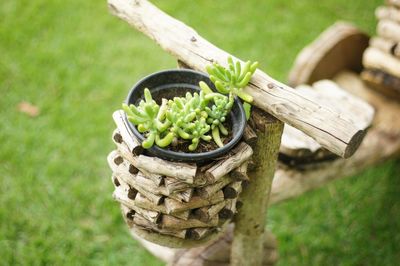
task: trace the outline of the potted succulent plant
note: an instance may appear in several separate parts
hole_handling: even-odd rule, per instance
[[[216,63],[207,67],[208,76],[199,72],[188,70],[168,70],[155,73],[148,76],[139,81],[131,90],[126,101],[123,106],[130,128],[147,152],[155,156],[169,160],[191,162],[203,162],[215,158],[220,157],[229,151],[241,139],[250,110],[250,104],[252,97],[243,91],[259,64],[248,61],[242,68],[240,62],[234,63],[232,59],[228,58],[229,68],[225,68]],[[242,105],[240,98],[244,101]]]

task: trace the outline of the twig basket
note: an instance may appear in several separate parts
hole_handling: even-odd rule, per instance
[[[237,145],[225,156],[206,165],[200,166],[193,164],[167,161],[159,158],[144,155],[142,147],[129,129],[122,110],[117,110],[112,116],[118,128],[113,132],[112,140],[116,145],[116,149],[109,154],[107,159],[112,172],[112,181],[115,187],[113,198],[120,203],[124,218],[132,233],[156,244],[171,247],[190,247],[197,246],[219,236],[221,231],[233,219],[239,204],[238,197],[242,190],[242,185],[248,182],[247,170],[253,151],[250,145],[256,139],[256,135],[248,126],[243,137],[248,142],[242,141]]]

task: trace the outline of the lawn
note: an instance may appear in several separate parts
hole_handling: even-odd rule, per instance
[[[175,60],[151,41],[108,13],[105,1],[20,0],[0,2],[0,171],[2,175],[0,186],[0,265],[162,265],[128,235],[117,205],[111,198],[113,188],[105,159],[107,154],[113,147],[110,136],[114,127],[111,117],[112,111],[119,107],[130,87],[142,76],[158,70],[176,67]],[[280,243],[281,265],[398,265],[400,257],[400,162],[391,161],[354,177],[335,182],[324,188],[275,206],[270,211],[268,227],[277,235]],[[243,59],[258,60],[263,70],[284,81],[297,53],[327,27],[337,20],[348,20],[372,34],[375,28],[374,9],[383,1],[373,0],[342,0],[300,1],[296,0],[244,1],[212,1],[154,0],[159,7],[197,29],[199,33],[219,46]],[[40,108],[40,114],[34,118],[18,111],[16,106],[24,100]]]

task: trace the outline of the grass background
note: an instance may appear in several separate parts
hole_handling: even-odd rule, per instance
[[[105,1],[19,0],[0,2],[0,265],[162,265],[129,236],[116,203],[111,200],[112,189],[105,157],[113,147],[110,136],[114,126],[110,115],[125,97],[131,85],[144,75],[163,69],[176,67],[175,61],[154,43],[108,13]],[[337,181],[324,188],[271,208],[268,225],[280,240],[281,265],[397,265],[400,260],[400,164],[393,160],[352,178]],[[383,1],[375,0],[340,0],[300,1],[296,0],[242,1],[212,1],[156,0],[156,4],[164,10],[197,29],[199,33],[221,47],[241,58],[260,61],[261,68],[280,80],[284,80],[297,53],[327,27],[337,20],[348,20],[372,34],[375,28],[374,9]],[[42,113],[37,117],[31,118],[17,111],[17,104],[25,100],[37,105]]]

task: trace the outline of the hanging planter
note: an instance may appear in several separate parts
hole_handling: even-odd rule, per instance
[[[241,101],[236,96],[246,96],[229,82],[224,85],[214,77],[210,68],[210,78],[202,73],[189,70],[169,70],[155,73],[140,80],[131,90],[124,105],[124,110],[114,111],[113,118],[117,126],[112,139],[118,148],[108,155],[108,162],[113,172],[112,179],[115,189],[113,196],[121,205],[124,218],[132,233],[156,244],[172,247],[190,247],[200,245],[218,236],[226,224],[230,222],[236,212],[237,205],[243,182],[248,182],[247,167],[253,151],[249,143],[253,143],[256,136],[246,124],[246,113]],[[250,80],[249,62],[242,72],[236,69],[237,82],[244,78]],[[218,93],[222,91],[227,92],[228,96]]]

